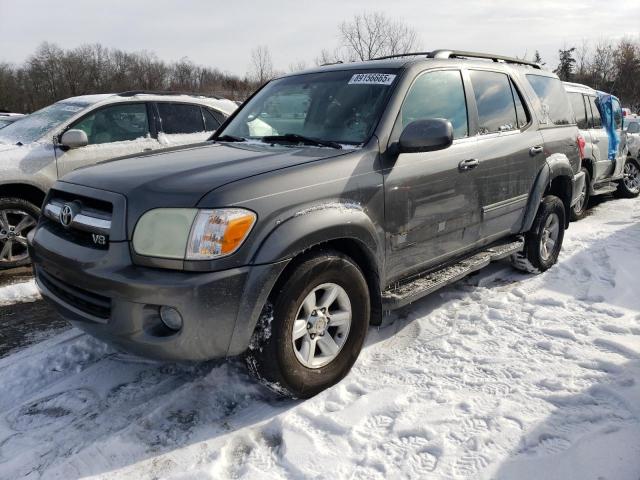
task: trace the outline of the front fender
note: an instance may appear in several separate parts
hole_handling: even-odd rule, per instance
[[[344,239],[352,239],[362,244],[376,261],[379,266],[384,259],[383,242],[378,241],[378,232],[373,222],[361,206],[356,204],[340,203],[329,203],[316,206],[297,212],[287,220],[281,223],[266,237],[255,256],[252,263],[257,264],[273,263],[294,257],[301,252],[316,245],[333,240]]]

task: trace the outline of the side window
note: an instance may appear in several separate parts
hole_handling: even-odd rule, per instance
[[[90,114],[82,119],[77,123],[71,126],[72,129],[76,129],[83,130],[87,135],[90,144],[100,144],[117,142],[122,141],[130,141],[149,136],[149,125],[146,104],[142,103],[122,103],[100,109]]]
[[[612,98],[612,102],[614,121],[615,121],[616,129],[621,129],[623,125],[623,116],[621,107],[619,101],[614,98]]]
[[[521,95],[517,88],[512,81],[510,81],[511,87],[516,109],[517,122],[518,128],[522,128],[527,125],[530,121],[530,117],[528,112],[524,105],[524,103]]]
[[[589,125],[587,113],[585,106],[584,98],[582,93],[567,93],[577,122],[578,129],[588,129]]]
[[[567,95],[561,82],[557,77],[551,77],[533,74],[527,74],[526,77],[541,103],[542,111],[542,123],[551,123],[555,125],[567,125],[573,123],[573,116]]]
[[[157,105],[161,120],[162,130],[165,134],[183,134],[196,133],[205,131],[202,114],[199,105],[194,105],[167,103],[158,103]]]
[[[602,128],[602,122],[599,110],[596,101],[596,97],[592,96],[588,96],[591,113],[591,117],[590,128],[598,129]]]
[[[636,122],[632,122],[634,123],[630,123],[627,129],[627,132],[631,134],[635,134],[640,133],[640,123]]]
[[[211,111],[203,107],[202,110],[204,118],[205,126],[205,130],[209,132],[215,131],[220,125],[220,123],[214,116]]]
[[[437,71],[425,73],[419,76],[411,87],[402,106],[401,114],[402,128],[414,121],[422,119],[444,118],[452,123],[455,138],[467,137],[468,133],[467,107],[461,73],[457,71]]]
[[[517,121],[515,105],[508,76],[502,73],[473,70],[469,72],[473,89],[478,111],[479,122],[478,131],[479,135],[512,130],[517,129]]]

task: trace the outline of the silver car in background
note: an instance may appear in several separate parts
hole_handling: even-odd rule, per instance
[[[637,161],[640,161],[640,119],[625,117],[625,127],[624,131],[625,135],[627,151],[627,155]]]
[[[576,118],[576,122],[585,143],[582,153],[582,170],[585,174],[586,182],[579,201],[573,207],[571,213],[572,220],[578,220],[585,216],[587,211],[590,197],[604,194],[613,193],[628,197],[636,197],[640,192],[640,167],[637,160],[627,157],[625,143],[625,136],[622,129],[622,110],[617,99],[613,96],[616,129],[621,141],[614,161],[609,159],[609,137],[603,125],[598,103],[598,92],[590,87],[574,83],[564,82],[564,86],[567,93]]]
[[[121,156],[157,150],[168,147],[206,141],[237,107],[236,103],[225,99],[197,95],[167,94],[135,91],[116,94],[89,95],[69,98],[42,109],[0,130],[0,256],[0,269],[19,266],[29,263],[26,236],[29,230],[35,226],[45,194],[57,179],[78,168]]]

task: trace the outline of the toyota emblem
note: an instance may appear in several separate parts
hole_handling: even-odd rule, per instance
[[[74,215],[75,217],[74,212],[72,208],[69,204],[65,204],[67,205],[64,205],[61,211],[59,216],[60,222],[64,227],[68,227],[71,223],[73,221]]]

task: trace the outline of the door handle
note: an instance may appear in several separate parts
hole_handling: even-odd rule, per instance
[[[529,148],[529,153],[531,156],[535,156],[543,152],[543,146],[534,146]]]
[[[469,160],[464,160],[459,163],[458,167],[460,171],[465,171],[470,170],[476,168],[479,164],[479,160],[477,159],[467,159]]]
[[[152,148],[145,148],[144,147],[143,152],[147,152],[152,151]]]
[[[596,144],[600,143],[600,139],[598,138],[592,138],[592,143]]]

